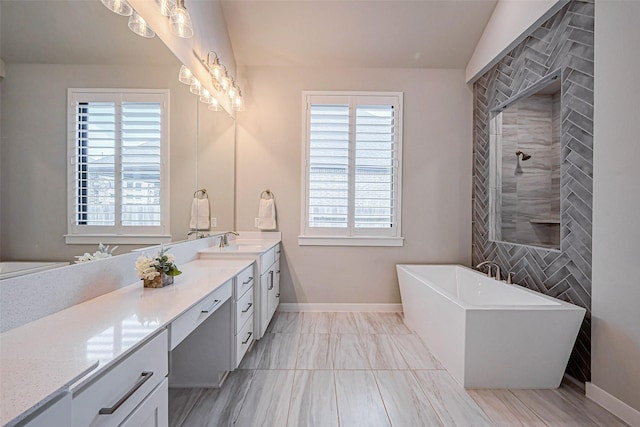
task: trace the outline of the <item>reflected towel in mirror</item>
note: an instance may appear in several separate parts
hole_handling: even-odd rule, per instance
[[[209,199],[207,198],[200,199],[196,197],[192,200],[190,223],[190,230],[209,230],[210,226],[210,212]]]

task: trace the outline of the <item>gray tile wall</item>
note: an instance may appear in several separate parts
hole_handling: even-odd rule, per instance
[[[593,73],[594,7],[593,0],[574,0],[537,29],[474,84],[474,117],[473,264],[489,259],[496,260],[504,270],[514,272],[514,282],[560,299],[585,307],[587,314],[571,356],[567,372],[575,378],[583,381],[590,380],[590,346],[592,226]],[[561,251],[556,251],[489,241],[489,111],[509,98],[558,68],[562,68],[561,141],[561,160],[559,173],[561,229]]]

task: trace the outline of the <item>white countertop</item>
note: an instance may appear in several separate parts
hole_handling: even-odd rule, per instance
[[[240,256],[255,256],[263,253],[280,243],[280,239],[274,239],[237,239],[231,241],[228,247],[221,248],[217,246],[214,246],[204,249],[198,251],[199,254],[213,254],[225,256],[232,258]]]
[[[210,260],[196,260],[178,267],[184,272],[176,277],[173,285],[157,289],[143,287],[141,281],[0,334],[0,426],[12,426],[73,385],[78,388],[104,369],[121,359],[192,306],[251,264],[251,260]]]

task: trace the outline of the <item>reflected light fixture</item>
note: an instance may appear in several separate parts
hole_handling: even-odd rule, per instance
[[[147,38],[153,38],[155,35],[155,33],[142,17],[137,13],[134,10],[129,19],[128,24],[129,29],[138,35]]]
[[[171,11],[170,16],[170,28],[172,33],[177,36],[183,38],[191,38],[194,34],[192,22],[190,16],[185,7],[184,0],[176,0],[176,4]]]
[[[218,100],[212,97],[211,99],[211,103],[207,106],[208,110],[215,111],[221,111],[221,108],[219,103]]]
[[[204,103],[206,104],[210,104],[211,102],[212,97],[210,93],[206,88],[202,88],[199,100]]]
[[[238,89],[234,83],[232,86],[230,86],[227,92],[227,94],[231,101],[233,102],[233,101],[236,97],[238,94]]]
[[[189,85],[193,84],[194,77],[190,69],[188,68],[184,65],[182,65],[180,69],[179,76],[179,81],[184,84]]]
[[[128,4],[126,0],[101,0],[101,3],[110,10],[115,13],[124,16],[131,16],[133,12],[132,7]]]
[[[160,7],[160,12],[163,16],[168,17],[170,17],[172,9],[176,6],[176,1],[174,0],[157,0],[158,3]]]
[[[193,78],[193,80],[190,86],[190,92],[197,95],[201,95],[202,93],[202,88],[203,90],[201,83],[195,78]]]

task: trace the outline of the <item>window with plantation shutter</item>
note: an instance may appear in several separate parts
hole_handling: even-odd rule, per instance
[[[67,243],[158,243],[170,240],[168,205],[168,90],[69,89],[69,146],[68,187],[69,229],[66,238]]]
[[[400,231],[401,159],[401,117],[402,93],[303,92],[305,110],[304,119],[303,198],[304,202],[301,235],[298,243],[304,245],[402,246],[402,239]]]

